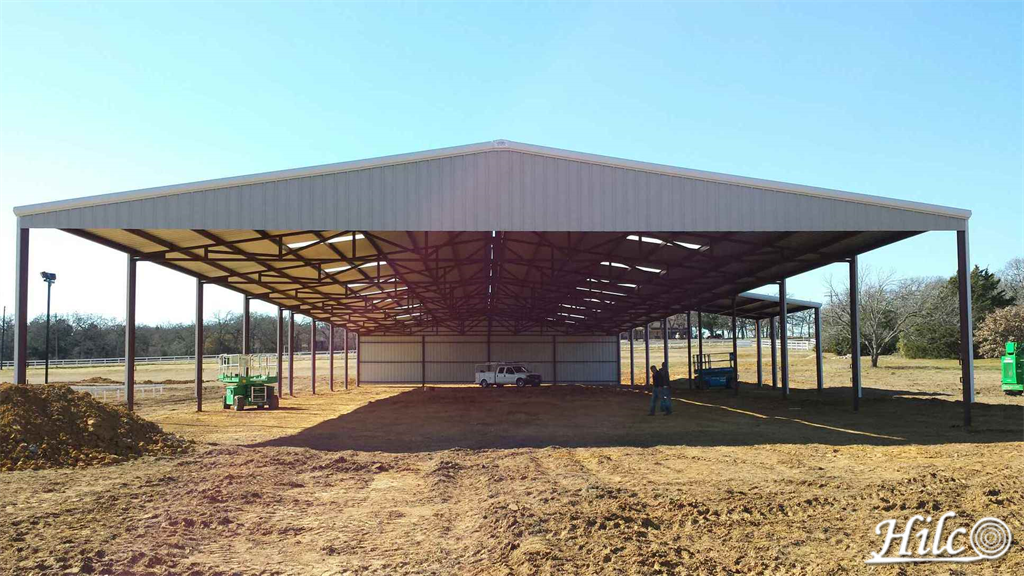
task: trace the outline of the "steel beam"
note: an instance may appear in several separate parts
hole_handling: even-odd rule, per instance
[[[332,393],[334,390],[334,323],[329,323],[329,343],[328,347],[329,357],[329,389]]]
[[[631,327],[628,332],[629,336],[629,354],[630,376],[630,386],[635,386],[635,360],[634,347],[635,327]]]
[[[755,319],[756,344],[757,352],[756,351],[757,363],[757,385],[760,389],[763,385],[762,347],[761,319]]]
[[[702,315],[702,311],[699,307],[697,311],[697,315],[698,339],[698,360],[699,358],[698,366],[699,368],[703,360],[703,332]]]
[[[862,393],[861,368],[861,345],[859,325],[859,284],[858,261],[857,256],[853,256],[849,263],[849,284],[851,347],[851,363],[852,383],[854,399],[853,405],[855,412],[859,410]]]
[[[279,400],[283,394],[283,359],[284,337],[284,309],[279,307],[277,315],[276,334],[276,359],[277,393]]]
[[[738,369],[738,357],[737,334],[736,300],[734,296],[733,301],[733,307],[731,321],[732,343],[732,351],[734,367],[734,395],[738,395],[739,386]]]
[[[202,412],[203,408],[203,371],[204,335],[204,283],[201,279],[196,279],[195,316],[194,344],[195,358],[195,380],[196,412]]]
[[[788,320],[786,286],[786,279],[784,276],[779,283],[779,299],[780,307],[779,326],[781,339],[780,343],[782,392],[783,398],[788,398],[789,390]]]
[[[960,351],[961,371],[961,379],[963,391],[964,415],[964,427],[971,426],[971,408],[975,398],[974,383],[972,302],[972,289],[970,279],[969,233],[965,222],[965,229],[957,232],[958,262],[958,286],[961,347]]]
[[[21,228],[19,221],[16,239],[15,287],[14,334],[14,384],[27,384],[27,342],[28,322],[27,318],[28,294],[29,250],[30,228]]]
[[[619,385],[623,385],[623,380],[621,374],[621,350],[622,352],[621,340],[622,332],[616,334],[617,339],[616,344],[616,353],[617,371],[618,375]]]
[[[348,391],[349,383],[349,332],[347,328],[343,327],[343,343],[344,365],[344,389]]]
[[[645,359],[644,371],[645,375],[645,386],[649,386],[652,385],[650,373],[650,328],[649,323],[644,323],[644,337]]]
[[[691,311],[686,311],[686,318],[687,342],[687,352],[688,384],[691,389],[693,387],[692,376],[692,342]]]
[[[355,383],[356,387],[359,387],[361,383],[360,380],[361,376],[360,372],[361,356],[361,348],[360,333],[356,331],[355,336],[355,346],[356,358]]]
[[[425,335],[421,337],[421,389],[425,388],[426,380],[426,339]]]
[[[250,297],[247,295],[243,295],[242,322],[242,354],[250,354],[251,341],[250,312]]]
[[[311,317],[310,355],[311,359],[311,364],[310,368],[311,372],[311,392],[314,396],[316,393],[316,335],[317,323],[315,319]]]
[[[821,339],[821,317],[820,308],[814,308],[815,335],[816,372],[817,389],[819,393],[823,391],[823,355]]]
[[[295,333],[295,311],[289,311],[288,336],[288,381],[289,395],[294,397],[294,355]]]
[[[666,371],[666,380],[670,382],[669,373],[669,349],[668,326],[668,319],[667,317],[662,320],[663,338],[663,364],[662,368]]]
[[[777,388],[778,380],[777,353],[777,321],[776,317],[769,318],[769,326],[771,349],[771,365],[772,387],[773,389]]]
[[[136,333],[135,326],[137,261],[131,254],[127,255],[126,296],[125,337],[125,388],[127,407],[129,411],[134,410],[135,358],[135,339]]]

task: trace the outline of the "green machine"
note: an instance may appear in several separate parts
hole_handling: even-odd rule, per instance
[[[247,406],[255,406],[261,408],[277,409],[279,405],[279,398],[275,393],[275,386],[278,381],[276,370],[276,359],[269,355],[222,354],[218,357],[219,369],[218,380],[226,384],[223,405],[224,409],[233,408],[237,411],[242,411]]]
[[[1001,357],[1002,377],[1002,389],[1006,395],[1021,395],[1024,391],[1024,357],[1020,354],[1018,342],[1006,342],[1006,355]]]

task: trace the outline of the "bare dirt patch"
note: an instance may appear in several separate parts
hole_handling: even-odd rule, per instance
[[[862,563],[881,543],[872,531],[881,519],[956,510],[967,527],[979,517],[997,515],[1018,535],[1024,534],[1024,500],[1019,491],[1024,468],[1024,411],[1017,405],[979,403],[975,408],[976,429],[964,431],[958,403],[942,398],[883,395],[866,398],[859,413],[852,412],[845,388],[822,395],[797,389],[786,402],[775,391],[747,386],[738,397],[716,391],[677,390],[673,417],[646,417],[648,396],[637,391],[576,387],[492,389],[445,387],[418,389],[379,387],[284,399],[282,411],[195,411],[175,403],[149,404],[140,410],[165,428],[201,442],[198,451],[172,459],[143,458],[112,467],[0,473],[0,564],[19,574],[62,574],[71,571],[99,574],[370,574],[505,575],[625,574],[1009,574],[1024,571],[1024,557],[1018,543],[1003,560],[966,566],[868,567]]]

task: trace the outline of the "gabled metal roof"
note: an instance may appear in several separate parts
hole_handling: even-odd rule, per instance
[[[137,228],[456,230],[535,230],[612,231],[639,230],[911,230],[916,231],[961,229],[971,213],[967,210],[820,188],[613,158],[501,140],[457,147],[79,198],[18,207],[14,210],[22,227]]]

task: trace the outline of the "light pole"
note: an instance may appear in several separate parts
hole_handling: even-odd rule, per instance
[[[45,339],[45,355],[44,384],[48,384],[48,375],[50,348],[50,342],[49,338],[50,330],[50,299],[52,286],[56,279],[56,274],[43,271],[40,274],[47,286],[47,309],[46,316]]]

